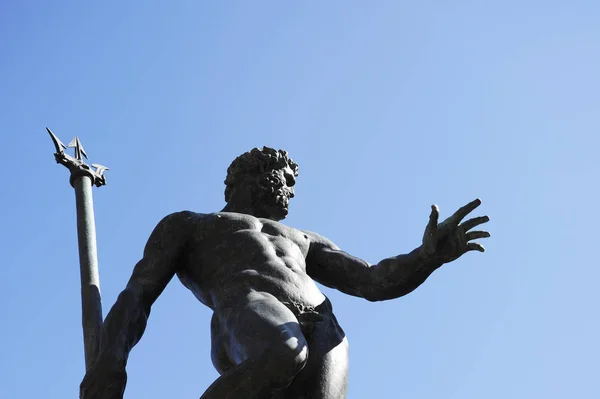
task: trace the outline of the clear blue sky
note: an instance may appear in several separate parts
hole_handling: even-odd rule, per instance
[[[52,144],[44,128],[48,125],[65,143],[78,134],[92,161],[109,166],[108,186],[94,190],[101,280],[105,314],[122,290],[152,228],[166,213],[186,209],[208,213],[222,208],[225,171],[234,156],[260,145],[287,149],[301,167],[288,225],[320,232],[351,253],[373,263],[417,247],[433,203],[439,204],[443,218],[476,196],[484,200],[477,213],[491,216],[485,254],[472,253],[436,272],[423,286],[406,297],[382,303],[370,303],[325,289],[351,344],[350,399],[600,398],[598,374],[600,323],[598,315],[598,217],[600,73],[600,4],[596,1],[455,1],[295,2],[101,1],[5,1],[0,5],[0,119],[4,144],[0,170],[2,222],[0,389],[1,398],[76,398],[83,370],[74,198],[66,169],[54,163]],[[198,398],[216,376],[209,358],[209,311],[174,279],[153,308],[146,334],[130,355],[127,398]]]

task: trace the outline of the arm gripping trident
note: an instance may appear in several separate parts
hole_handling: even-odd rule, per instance
[[[46,128],[54,143],[56,150],[54,155],[56,162],[62,164],[70,170],[70,184],[75,188],[77,217],[77,224],[81,285],[82,311],[82,322],[84,343],[85,365],[87,370],[96,358],[99,349],[102,324],[102,310],[97,258],[96,235],[92,193],[92,185],[100,187],[106,184],[106,180],[103,174],[109,168],[93,163],[91,168],[83,161],[83,157],[88,158],[77,136],[66,146],[56,137],[50,129]],[[70,156],[63,151],[67,148],[75,148],[75,157]]]

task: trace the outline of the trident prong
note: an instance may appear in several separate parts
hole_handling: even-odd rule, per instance
[[[96,178],[94,182],[98,187],[99,187],[106,184],[106,179],[104,175],[105,170],[106,171],[110,169],[109,168],[103,165],[97,164],[92,164],[92,167],[96,168],[95,172]]]
[[[88,157],[78,137],[76,135],[73,140],[66,146],[69,148],[75,148],[75,158],[80,161],[82,161],[82,156],[88,159]]]
[[[47,126],[46,129],[50,135],[52,139],[56,149],[56,153],[59,154],[63,154],[65,149],[67,148],[54,134]]]
[[[103,175],[104,171],[109,170],[109,168],[105,166],[98,164],[92,164],[91,166],[97,169],[95,171],[98,175],[102,176]]]

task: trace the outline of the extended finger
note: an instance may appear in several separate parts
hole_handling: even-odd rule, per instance
[[[486,238],[490,237],[490,233],[486,231],[471,231],[473,232],[468,232],[466,235],[467,241],[468,241],[481,238]]]
[[[490,220],[488,216],[480,216],[482,217],[478,217],[470,219],[461,224],[461,225],[465,231],[469,230],[474,227],[487,222]]]
[[[467,215],[475,209],[481,204],[481,199],[477,198],[466,205],[460,208],[452,215],[450,219],[455,223],[458,224]]]
[[[439,209],[437,205],[432,205],[431,208],[430,218],[428,224],[426,228],[426,233],[429,234],[433,233],[437,228],[439,216]]]
[[[481,245],[478,243],[468,243],[467,246],[467,251],[474,251],[485,252],[485,248]]]

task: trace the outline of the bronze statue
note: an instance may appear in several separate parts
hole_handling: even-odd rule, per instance
[[[168,215],[155,228],[127,285],[108,315],[103,326],[99,355],[81,383],[81,399],[122,399],[126,381],[126,365],[129,352],[142,336],[152,305],[174,275],[203,303],[214,311],[211,322],[212,344],[212,362],[221,375],[207,390],[200,399],[281,399],[318,398],[341,399],[346,397],[348,359],[347,340],[332,311],[332,306],[313,280],[351,295],[376,302],[406,295],[421,285],[434,270],[470,251],[484,251],[483,247],[472,240],[491,236],[488,232],[469,230],[490,220],[486,215],[460,222],[482,202],[478,199],[472,201],[443,222],[438,223],[439,209],[433,205],[425,231],[422,245],[408,254],[385,259],[373,266],[344,252],[328,239],[312,232],[294,229],[279,222],[287,216],[289,202],[294,196],[294,186],[298,168],[285,151],[264,147],[243,154],[234,160],[228,170],[225,194],[226,206],[221,212],[202,214],[185,211]]]

